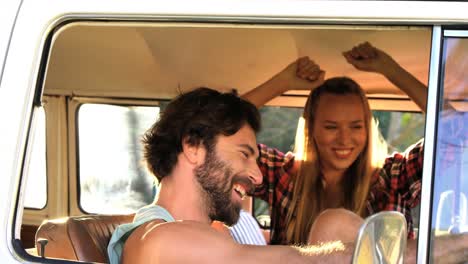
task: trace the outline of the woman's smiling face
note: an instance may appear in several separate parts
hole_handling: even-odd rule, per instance
[[[321,95],[317,106],[313,128],[313,136],[317,149],[321,166],[324,171],[345,172],[353,163],[364,149],[368,137],[363,105],[358,95],[338,95],[327,93]]]

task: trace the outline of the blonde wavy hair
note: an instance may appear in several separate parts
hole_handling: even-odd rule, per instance
[[[325,208],[325,194],[320,169],[317,151],[312,134],[318,102],[323,94],[346,95],[357,95],[361,100],[363,106],[365,118],[365,126],[368,135],[364,149],[347,171],[343,181],[344,195],[344,202],[343,207],[363,217],[367,215],[366,202],[373,174],[376,168],[379,168],[387,152],[387,148],[378,131],[377,125],[373,120],[372,114],[365,93],[357,83],[348,77],[339,77],[326,80],[322,85],[318,87],[310,94],[306,103],[303,115],[304,126],[302,136],[296,137],[302,142],[296,142],[296,158],[302,159],[301,165],[294,177],[294,187],[291,204],[287,213],[286,237],[289,244],[306,244],[311,226],[316,218]]]

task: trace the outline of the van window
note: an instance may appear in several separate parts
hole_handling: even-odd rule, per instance
[[[423,138],[424,134],[425,118],[423,114],[418,112],[408,112],[386,111],[372,111],[374,117],[378,122],[379,129],[388,146],[388,153],[390,154],[394,152],[402,152],[422,138]]]
[[[423,113],[411,112],[383,111],[372,111],[375,119],[378,121],[380,131],[388,146],[388,153],[396,152],[401,152],[424,136],[424,129],[425,121]],[[264,106],[260,110],[262,121],[262,130],[257,136],[257,142],[264,144],[270,147],[276,148],[285,153],[294,150],[294,143],[299,117],[302,116],[303,108],[295,107],[280,107]],[[260,225],[265,228],[268,228],[270,223],[270,215],[268,203],[258,198],[254,198],[253,213]],[[419,208],[412,210],[415,227],[418,227],[419,217]]]
[[[45,125],[46,120],[44,108],[40,107],[35,110],[34,121],[34,133],[32,136],[32,147],[29,165],[26,172],[27,178],[25,197],[24,204],[26,208],[35,209],[41,209],[45,207],[47,202],[47,188],[46,165],[46,148]]]
[[[79,186],[79,200],[81,208],[87,213],[116,214],[130,213],[143,206],[152,202],[156,192],[155,178],[148,172],[142,160],[141,136],[159,117],[160,108],[148,106],[126,106],[103,104],[82,104],[78,111]]]
[[[449,233],[454,234],[468,231],[468,109],[467,105],[468,99],[468,78],[466,74],[468,67],[468,38],[445,38],[442,66],[444,66],[441,86],[440,90],[443,101],[447,103],[439,108],[437,131],[434,174],[433,179],[432,227],[431,238]]]
[[[265,106],[258,109],[261,115],[262,127],[261,131],[257,135],[257,142],[279,150],[285,153],[294,149],[294,142],[299,118],[302,116],[303,108],[301,107],[291,107],[269,106]]]

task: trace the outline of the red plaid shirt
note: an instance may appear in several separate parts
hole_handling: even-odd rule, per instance
[[[396,153],[386,159],[382,169],[378,170],[374,175],[367,202],[367,208],[369,215],[382,211],[389,210],[395,210],[404,214],[408,224],[408,238],[414,238],[413,223],[410,209],[419,204],[420,199],[423,156],[423,140],[422,140],[410,147],[403,153]],[[271,215],[271,244],[288,244],[286,237],[286,222],[287,212],[291,203],[294,184],[292,180],[292,173],[294,162],[294,154],[290,152],[285,154],[275,149],[259,144],[258,146],[260,155],[258,163],[263,175],[263,183],[256,190],[255,196],[260,198],[268,202]]]

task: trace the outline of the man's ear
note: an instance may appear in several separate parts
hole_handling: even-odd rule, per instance
[[[182,143],[182,147],[183,149],[182,151],[187,160],[191,163],[195,165],[199,165],[204,163],[206,152],[204,145],[200,142],[197,144],[190,144],[188,138],[185,138]]]

